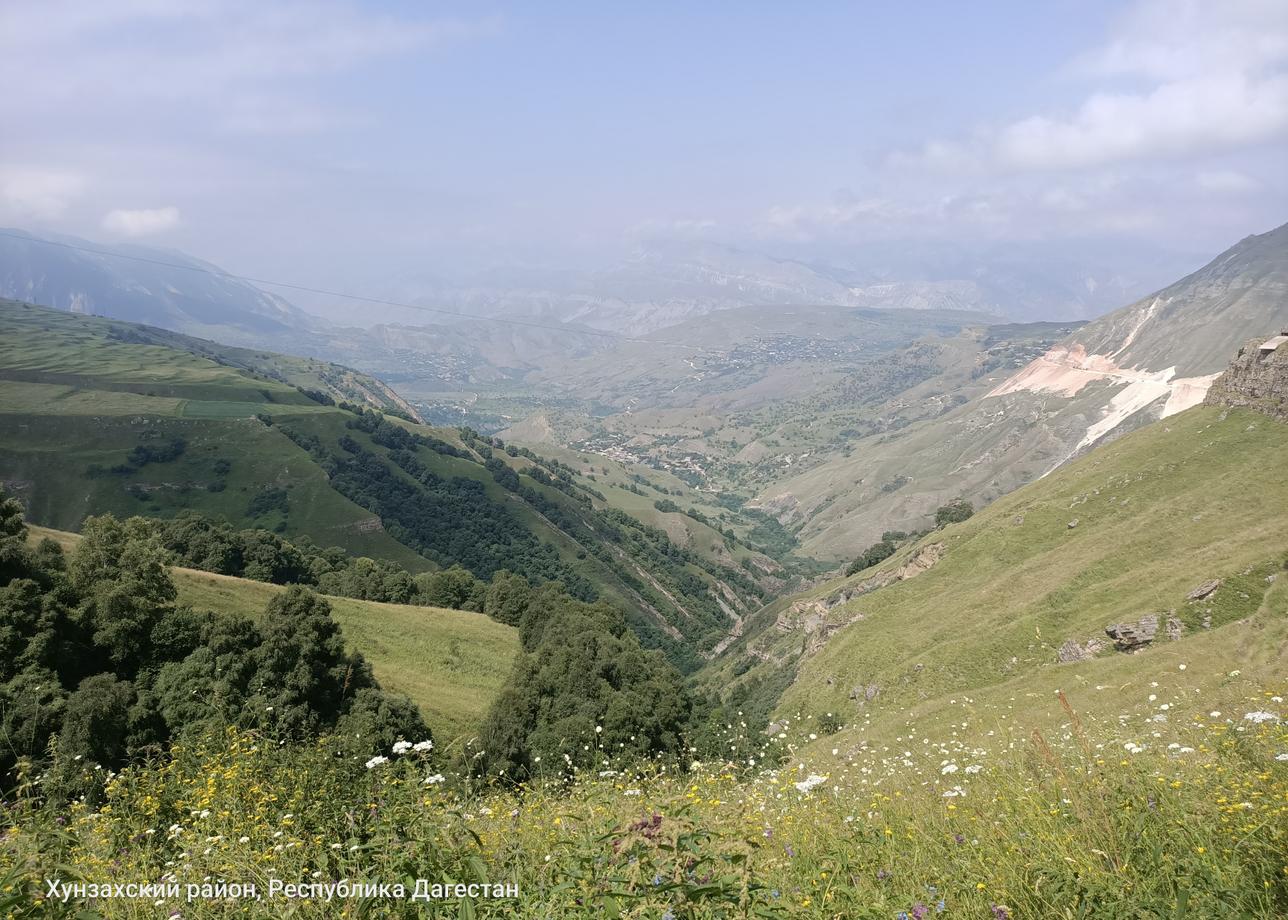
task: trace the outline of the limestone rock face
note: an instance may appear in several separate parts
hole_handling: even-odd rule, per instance
[[[1205,398],[1205,404],[1230,408],[1251,409],[1288,423],[1288,329],[1277,335],[1260,337],[1245,344],[1232,364],[1211,386]]]
[[[1058,650],[1057,657],[1059,662],[1066,663],[1090,660],[1095,657],[1107,647],[1109,643],[1102,639],[1096,638],[1088,639],[1084,643],[1072,638],[1065,641]]]
[[[1221,586],[1222,582],[1218,579],[1205,582],[1194,589],[1187,596],[1189,601],[1201,600],[1210,596]]]
[[[1154,640],[1159,628],[1159,618],[1157,614],[1147,614],[1134,623],[1121,623],[1108,626],[1105,631],[1118,650],[1126,652],[1135,652],[1145,647]]]

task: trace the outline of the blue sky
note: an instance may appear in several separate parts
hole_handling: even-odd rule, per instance
[[[510,262],[553,266],[605,264],[646,238],[693,238],[773,251],[836,251],[871,240],[1091,240],[1209,252],[1288,220],[1288,4],[1280,0],[994,3],[271,3],[248,0],[11,0],[0,9],[0,79],[12,90],[0,98],[0,224],[181,248],[244,272],[352,287],[415,271],[448,275]]]

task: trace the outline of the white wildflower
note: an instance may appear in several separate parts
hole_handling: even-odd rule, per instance
[[[389,762],[388,758],[381,755],[377,755],[368,760],[365,765],[366,769],[370,770],[376,767]]]
[[[806,779],[795,783],[794,784],[798,791],[804,794],[809,794],[812,790],[826,782],[827,777],[816,774],[810,774]]]

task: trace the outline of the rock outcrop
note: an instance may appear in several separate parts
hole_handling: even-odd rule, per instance
[[[1147,614],[1134,623],[1126,623],[1112,624],[1104,630],[1119,651],[1130,652],[1138,651],[1151,643],[1157,634],[1159,625],[1159,617],[1155,614]]]
[[[1133,622],[1114,624],[1106,627],[1105,632],[1117,650],[1129,653],[1140,651],[1159,638],[1160,615],[1150,613]],[[1172,610],[1167,614],[1163,622],[1164,635],[1170,642],[1182,638],[1185,627]],[[1066,660],[1063,656],[1070,643],[1061,648],[1061,661]],[[1070,660],[1081,660],[1075,657]]]
[[[1205,398],[1205,404],[1223,407],[1251,409],[1288,423],[1288,329],[1276,335],[1258,338],[1245,344],[1227,370],[1212,384]]]
[[[1057,654],[1058,662],[1065,663],[1090,660],[1095,657],[1107,648],[1109,644],[1105,639],[1093,638],[1080,643],[1077,639],[1068,639],[1061,646]]]
[[[944,556],[944,544],[935,541],[920,548],[902,564],[884,569],[856,583],[850,584],[823,598],[815,598],[796,601],[778,615],[774,626],[779,632],[802,633],[805,641],[801,653],[806,657],[816,654],[837,631],[864,618],[864,614],[856,610],[837,610],[856,598],[883,587],[913,578],[929,570]],[[756,649],[749,649],[749,653],[756,655]]]

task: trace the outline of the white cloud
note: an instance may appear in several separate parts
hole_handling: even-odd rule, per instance
[[[171,206],[151,209],[118,209],[107,212],[102,221],[102,227],[107,231],[125,236],[136,237],[151,235],[172,229],[180,224],[180,213],[178,208]]]
[[[96,111],[115,106],[133,115],[139,104],[171,104],[200,123],[242,132],[274,134],[326,128],[349,119],[331,116],[332,100],[309,85],[313,78],[352,69],[372,60],[412,54],[436,45],[493,33],[500,25],[499,19],[420,18],[379,13],[347,0],[291,0],[269,3],[251,0],[49,0],[41,3],[14,3],[0,9],[0,82],[24,85],[24,92],[0,98],[0,111],[33,118],[53,107],[63,109],[93,98]],[[32,72],[41,72],[41,80],[30,80]]]
[[[53,169],[12,166],[0,166],[0,212],[20,219],[53,220],[62,216],[70,205],[84,190],[86,183],[84,176],[75,172]]]
[[[1261,72],[1281,67],[1288,56],[1288,9],[1281,0],[1141,0],[1128,9],[1104,43],[1076,60],[1073,70],[1092,76],[1130,75],[1166,82],[1215,73]]]
[[[997,136],[995,152],[1001,164],[1023,168],[1056,169],[1092,166],[1145,157],[1166,158],[1238,148],[1288,133],[1288,74],[1257,80],[1242,74],[1205,76],[1164,84],[1147,93],[1099,93],[1090,97],[1071,118],[1036,116],[1006,127]]]
[[[893,163],[946,170],[985,166],[1005,170],[1049,170],[1082,169],[1135,160],[1183,158],[1236,150],[1288,137],[1288,4],[1280,0],[1145,0],[1136,4],[1101,46],[1078,58],[1070,72],[1093,83],[1083,101],[1070,111],[1040,113],[959,141],[932,140],[913,156],[895,156]]]

